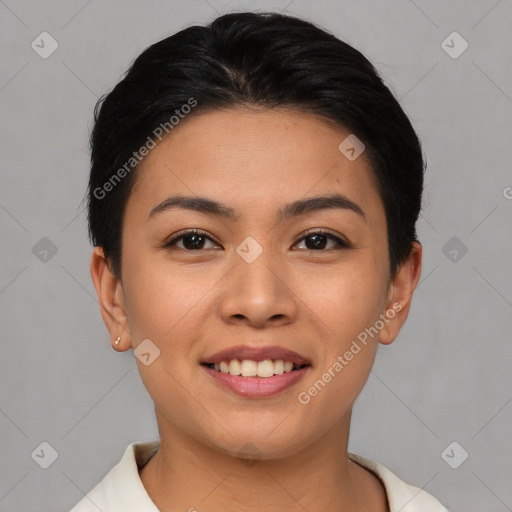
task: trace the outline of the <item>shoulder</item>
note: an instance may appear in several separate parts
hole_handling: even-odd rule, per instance
[[[139,512],[143,510],[147,512],[159,512],[147,493],[139,477],[138,468],[159,448],[159,441],[133,443],[128,445],[119,463],[112,468],[103,479],[72,508],[70,512],[96,512],[100,510],[104,512]]]
[[[386,491],[391,512],[449,512],[435,497],[420,488],[409,484],[402,480],[396,475],[383,465],[370,459],[355,454],[349,453],[348,455],[351,460],[371,471],[380,479],[384,486]]]

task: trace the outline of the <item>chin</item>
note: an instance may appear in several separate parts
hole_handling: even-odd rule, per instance
[[[223,424],[229,434],[220,428],[223,434],[219,437],[212,437],[211,429],[204,441],[213,448],[230,456],[241,458],[269,460],[289,457],[297,453],[311,442],[311,438],[307,438],[303,429],[290,429],[289,424],[286,428],[276,427],[287,416],[282,414],[278,421],[274,422],[272,427],[263,428],[253,425],[246,429],[241,425],[234,426],[227,423]],[[317,436],[321,438],[321,433]]]

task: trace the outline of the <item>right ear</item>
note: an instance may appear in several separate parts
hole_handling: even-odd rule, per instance
[[[105,257],[102,246],[95,246],[92,253],[90,270],[92,279],[94,284],[100,305],[102,317],[110,335],[112,346],[116,351],[125,351],[132,347],[132,342],[126,313],[126,309],[121,282],[112,272]],[[118,345],[114,344],[114,342],[119,336],[121,339]]]

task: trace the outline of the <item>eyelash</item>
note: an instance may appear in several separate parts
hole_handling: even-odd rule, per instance
[[[311,252],[326,252],[330,250],[337,250],[351,248],[350,244],[329,232],[325,230],[314,230],[306,232],[294,245],[313,235],[324,235],[337,243],[337,246],[329,249],[321,249],[317,250],[313,249],[304,249]],[[196,229],[191,229],[180,233],[163,243],[161,247],[171,249],[171,247],[176,245],[176,243],[185,237],[196,234],[201,235],[216,243],[206,232]],[[193,250],[178,248],[180,250],[187,252],[199,252],[207,249],[201,249]]]

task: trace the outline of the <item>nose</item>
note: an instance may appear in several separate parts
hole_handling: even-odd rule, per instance
[[[267,326],[279,326],[294,322],[298,311],[298,304],[300,300],[293,291],[293,286],[290,280],[290,269],[278,261],[276,255],[264,250],[258,258],[251,263],[245,262],[242,258],[229,273],[224,281],[219,308],[221,317],[226,323],[250,326],[260,328]]]

